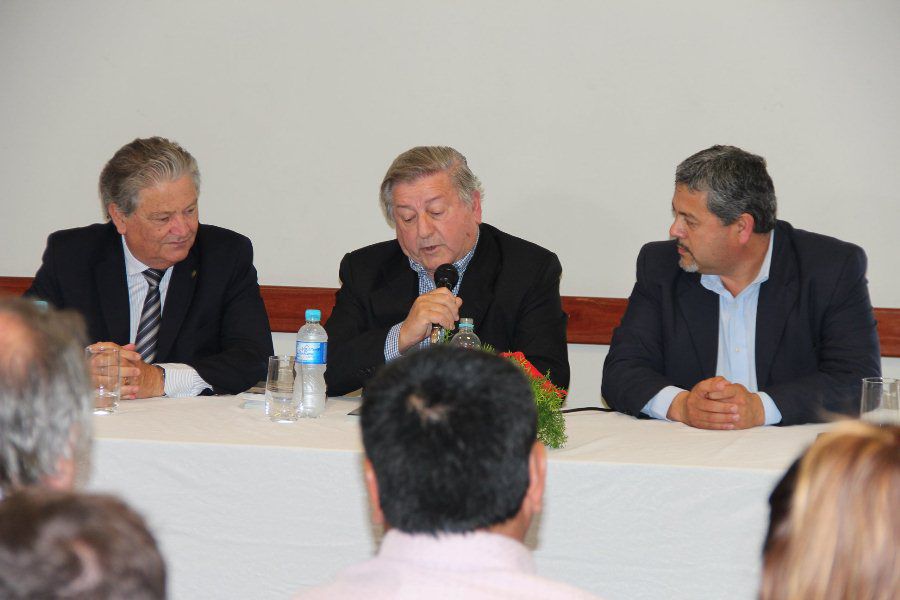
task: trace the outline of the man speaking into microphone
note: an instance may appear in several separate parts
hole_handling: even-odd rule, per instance
[[[568,388],[569,374],[566,334],[567,315],[562,311],[559,289],[561,266],[554,253],[482,222],[483,188],[462,154],[450,147],[415,147],[395,158],[381,183],[380,200],[385,217],[396,232],[396,239],[368,246],[345,255],[340,266],[341,287],[337,293],[335,307],[325,327],[329,336],[329,360],[325,376],[329,395],[341,395],[362,387],[379,366],[415,349],[429,346],[435,325],[451,332],[461,317],[473,318],[478,338],[498,351],[522,351],[540,372],[547,373],[556,385]],[[452,265],[457,279],[434,276],[441,265]]]

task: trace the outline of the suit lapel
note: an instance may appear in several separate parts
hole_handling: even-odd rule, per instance
[[[703,378],[709,378],[715,376],[716,372],[718,351],[719,301],[718,295],[702,286],[698,274],[682,274],[678,278],[676,289],[677,302],[683,315],[699,361]]]
[[[372,292],[371,300],[374,322],[379,323],[399,323],[405,319],[415,299],[418,295],[418,278],[415,272],[410,268],[408,259],[397,244],[396,254],[382,266],[379,278],[382,283]]]
[[[771,259],[769,279],[760,286],[756,320],[755,356],[757,373],[757,385],[761,387],[767,385],[773,361],[789,316],[799,296],[798,274],[790,239],[789,231],[784,227],[778,226],[774,240],[775,245]]]
[[[98,294],[102,317],[106,325],[109,341],[124,345],[129,342],[130,332],[130,305],[124,256],[121,237],[110,222],[108,241],[104,255],[94,268],[94,281]]]
[[[198,277],[202,274],[198,273],[197,241],[185,259],[174,266],[166,294],[156,349],[156,362],[165,362],[177,336],[192,300]]]
[[[494,298],[495,281],[502,266],[499,247],[488,226],[482,225],[480,231],[480,237],[473,257],[465,271],[458,295],[463,301],[460,311],[460,317],[472,317],[477,331],[479,329]]]

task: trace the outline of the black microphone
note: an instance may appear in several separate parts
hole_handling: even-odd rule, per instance
[[[449,263],[441,264],[435,271],[434,278],[436,288],[443,287],[452,291],[459,280],[459,274],[455,266]],[[441,340],[443,328],[439,325],[433,323],[430,339],[430,344],[437,344]]]

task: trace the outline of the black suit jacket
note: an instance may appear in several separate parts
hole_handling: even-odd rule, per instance
[[[208,225],[200,225],[193,246],[184,260],[174,266],[166,296],[157,343],[156,363],[174,362],[189,364],[218,393],[240,393],[266,377],[267,356],[274,352],[267,314],[261,298],[252,259],[252,246],[249,239],[232,231]],[[27,294],[45,299],[57,307],[76,309],[85,317],[91,341],[110,341],[123,345],[129,343],[130,317],[125,261],[121,237],[111,222],[55,232],[49,236],[41,265]]]
[[[820,421],[830,412],[858,415],[861,378],[880,374],[880,352],[874,316],[865,279],[866,257],[861,248],[834,238],[794,229],[789,223],[777,221],[769,279],[761,285],[757,311],[755,356],[759,390],[769,394],[782,414],[784,425]],[[690,390],[697,382],[716,375],[718,342],[719,296],[700,285],[700,273],[688,274],[679,267],[675,241],[649,243],[642,248],[637,261],[637,281],[620,325],[615,331],[603,371],[602,392],[605,399],[614,409],[637,416],[649,400],[668,384]]]
[[[569,377],[566,333],[567,315],[562,311],[559,290],[561,266],[556,255],[534,244],[507,234],[487,224],[482,224],[475,253],[464,274],[458,295],[463,300],[459,316],[474,318],[475,331],[483,343],[492,345],[497,351],[522,351],[541,373],[550,372],[550,377],[557,386],[568,387]],[[340,264],[341,288],[337,291],[334,310],[325,326],[329,336],[328,366],[325,377],[330,395],[339,395],[361,388],[384,361],[384,346],[390,327],[405,320],[418,294],[418,279],[396,239],[369,246],[345,255]]]

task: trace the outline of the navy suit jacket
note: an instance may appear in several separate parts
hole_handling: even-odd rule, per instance
[[[794,229],[788,222],[777,221],[769,279],[761,285],[757,312],[755,353],[758,389],[770,395],[781,413],[784,425],[821,421],[830,413],[858,415],[862,377],[880,375],[880,351],[874,316],[865,279],[866,256],[861,248],[834,238]],[[662,388],[671,385],[690,390],[700,380],[716,376],[719,320],[719,296],[701,285],[699,273],[685,273],[679,266],[675,241],[646,243],[637,259],[637,280],[620,325],[615,331],[603,371],[602,392],[607,403],[615,409],[635,416]]]
[[[256,271],[252,262],[252,245],[248,238],[226,229],[200,224],[193,246],[185,259],[174,266],[166,296],[158,338],[155,362],[188,363],[218,393],[240,393],[266,377],[267,357],[274,353],[267,314],[260,295]],[[86,318],[90,340],[109,341],[122,345],[130,342],[130,310],[124,254],[121,237],[111,222],[55,232],[49,236],[41,265],[27,294],[41,298],[60,308],[73,308]]]
[[[483,343],[492,345],[496,351],[522,351],[541,373],[550,372],[550,377],[557,386],[568,387],[569,371],[566,334],[567,316],[562,310],[559,289],[561,266],[556,255],[534,244],[507,234],[487,224],[481,224],[479,240],[473,257],[464,274],[458,295],[463,301],[459,316],[474,318],[475,332]],[[345,255],[340,264],[341,288],[337,291],[335,307],[325,327],[329,336],[328,364],[325,377],[330,395],[339,395],[361,388],[384,361],[384,346],[390,327],[405,320],[418,294],[418,275],[411,269],[407,258],[396,239],[363,248]]]

